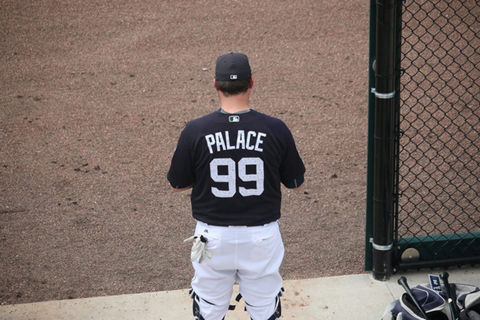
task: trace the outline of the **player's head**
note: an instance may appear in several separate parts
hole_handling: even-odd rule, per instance
[[[248,58],[246,55],[239,53],[228,53],[230,54],[223,55],[218,58],[216,62],[215,83],[216,89],[222,92],[226,96],[235,95],[247,92],[249,88],[251,88],[253,84],[251,69],[249,63]]]

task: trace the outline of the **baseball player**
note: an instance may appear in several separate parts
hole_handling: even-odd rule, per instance
[[[228,310],[235,282],[239,284],[239,292],[243,296],[249,316],[254,320],[272,320],[281,318],[280,298],[283,281],[279,271],[284,255],[284,248],[278,222],[281,214],[281,184],[288,188],[298,189],[304,181],[305,168],[290,131],[281,120],[265,115],[250,108],[249,99],[254,84],[248,58],[245,54],[231,53],[217,58],[214,84],[219,96],[221,109],[189,122],[181,134],[171,162],[168,179],[174,191],[192,190],[191,197],[192,213],[197,222],[195,233],[189,240],[193,242],[191,257],[195,273],[192,282],[194,320],[223,320]]]

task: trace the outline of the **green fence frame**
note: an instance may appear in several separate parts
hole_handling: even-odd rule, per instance
[[[415,36],[421,37],[426,32],[428,41],[435,37],[450,44],[449,35],[456,34],[454,29],[461,26],[467,32],[463,42],[474,39],[474,44],[469,44],[465,53],[458,60],[465,61],[465,67],[454,65],[464,74],[468,74],[464,78],[454,79],[458,83],[465,79],[464,89],[471,98],[473,111],[480,112],[479,102],[480,94],[475,95],[479,91],[480,71],[471,67],[480,53],[480,37],[474,35],[480,33],[477,29],[480,24],[480,5],[473,0],[439,1],[417,1],[411,4],[416,9],[411,11],[405,9],[409,4],[404,1],[386,0],[370,0],[370,28],[368,146],[365,255],[365,270],[372,270],[374,278],[378,280],[387,280],[393,272],[401,269],[441,267],[456,265],[480,263],[480,233],[465,226],[458,229],[449,229],[442,234],[435,230],[424,230],[417,221],[415,228],[409,229],[409,221],[415,214],[421,217],[430,211],[435,211],[435,206],[423,210],[414,208],[409,213],[406,208],[415,207],[416,203],[408,198],[405,189],[422,183],[421,179],[413,183],[404,181],[410,177],[403,172],[410,169],[403,164],[405,147],[401,142],[405,139],[402,122],[406,117],[401,112],[409,98],[409,86],[400,80],[403,73],[414,71],[407,76],[414,80],[415,72],[420,72],[418,78],[433,78],[433,89],[436,89],[436,76],[446,83],[452,79],[444,80],[438,71],[433,74],[424,74],[422,67],[427,66],[431,57],[427,51],[418,53],[424,64],[412,62],[413,68],[402,69],[402,59],[418,50],[429,45],[416,42]],[[402,28],[409,27],[410,23],[421,30],[407,29],[414,40],[402,38]],[[472,194],[479,196],[478,186],[468,182],[471,203]],[[409,51],[405,53],[401,52],[403,41],[410,46]],[[473,176],[464,179],[480,179],[480,173],[470,172]],[[455,216],[455,212],[447,211],[442,218]],[[412,21],[402,21],[404,10]],[[439,89],[440,97],[430,98],[448,101],[451,97],[442,97]],[[450,91],[461,90],[460,86],[452,86]],[[478,137],[478,128],[469,135]],[[406,135],[410,140],[413,132],[407,131]],[[446,65],[437,69],[448,69],[453,67]],[[476,202],[470,205],[469,210],[476,206]],[[472,124],[466,119],[463,124]],[[455,61],[456,56],[452,55],[451,60]],[[404,91],[406,98],[400,98]],[[469,152],[476,147],[469,146]],[[429,192],[436,189],[427,187]],[[438,61],[438,56],[430,60]],[[447,13],[442,16],[442,9]],[[448,16],[455,16],[449,21]],[[413,193],[409,189],[409,197]]]

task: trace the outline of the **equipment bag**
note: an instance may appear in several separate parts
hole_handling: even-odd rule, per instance
[[[438,290],[433,290],[430,284],[421,284],[411,289],[413,296],[417,302],[424,310],[429,320],[457,320],[452,318],[451,306],[449,302],[444,285],[436,289]],[[453,283],[449,285],[455,290],[457,298],[455,302],[459,311],[459,320],[480,320],[480,290],[477,286],[473,285]],[[391,303],[385,312],[383,319],[387,313],[391,313],[391,320],[426,320],[408,293],[403,293],[401,298]]]
[[[431,289],[423,285],[420,285],[411,289],[412,293],[416,300],[422,307],[430,320],[450,320],[446,311],[447,307],[446,298],[443,293]],[[391,312],[392,316],[392,320],[425,320],[420,310],[416,306],[411,297],[406,293],[404,293],[399,300],[396,301]]]

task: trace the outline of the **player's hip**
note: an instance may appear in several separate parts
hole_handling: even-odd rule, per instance
[[[195,234],[204,236],[210,241],[212,246],[216,242],[223,244],[232,243],[238,245],[253,243],[259,245],[265,245],[270,242],[275,241],[281,241],[281,234],[278,221],[274,221],[260,226],[218,226],[207,224],[198,220],[197,222]]]

